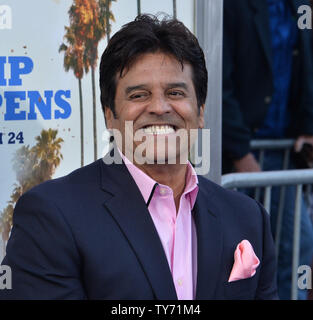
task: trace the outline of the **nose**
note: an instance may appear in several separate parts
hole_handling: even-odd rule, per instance
[[[171,106],[164,95],[160,94],[152,96],[152,98],[148,106],[147,111],[151,114],[162,115],[166,113],[170,113],[171,111]]]

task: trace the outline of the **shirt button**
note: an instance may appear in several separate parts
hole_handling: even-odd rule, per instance
[[[159,192],[160,192],[161,195],[165,195],[167,192],[166,188],[160,188]]]
[[[179,278],[177,282],[179,286],[182,286],[183,283],[181,279],[180,280]]]
[[[272,97],[271,96],[267,96],[264,98],[264,102],[267,104],[270,104],[272,100]]]

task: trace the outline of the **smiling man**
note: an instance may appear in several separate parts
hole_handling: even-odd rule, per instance
[[[186,171],[186,161],[188,157],[190,146],[188,142],[188,134],[191,129],[203,128],[203,105],[198,107],[196,93],[192,78],[192,68],[190,64],[185,63],[184,68],[177,59],[168,54],[159,51],[145,54],[138,57],[129,70],[122,74],[117,83],[114,105],[117,106],[113,110],[105,106],[105,115],[108,128],[122,133],[121,142],[132,141],[134,144],[121,143],[119,147],[125,155],[133,153],[142,143],[141,139],[134,139],[139,131],[139,137],[145,137],[150,143],[146,144],[144,154],[146,161],[142,161],[142,154],[134,153],[134,163],[140,170],[160,183],[169,186],[173,191],[176,206],[178,211],[179,200],[185,187]],[[132,122],[132,126],[125,130],[126,121]],[[176,142],[180,139],[184,141],[177,146]],[[185,136],[176,134],[179,132],[186,132]]]
[[[242,194],[225,190],[197,174],[187,158],[194,139],[191,132],[204,127],[203,115],[207,89],[207,72],[203,53],[194,35],[180,21],[168,19],[160,20],[154,16],[142,15],[125,26],[112,37],[101,59],[100,72],[101,100],[107,126],[114,139],[110,152],[103,158],[64,177],[41,184],[23,195],[17,203],[14,214],[14,224],[3,263],[12,269],[12,290],[0,290],[0,298],[25,299],[261,299],[273,299],[277,297],[275,279],[275,257],[268,216],[260,204]]]

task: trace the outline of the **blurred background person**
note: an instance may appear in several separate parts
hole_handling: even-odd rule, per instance
[[[313,145],[313,71],[312,30],[299,30],[297,24],[298,16],[297,12],[299,5],[308,5],[309,1],[301,0],[224,0],[223,94],[223,173],[236,172],[255,172],[263,170],[281,170],[283,163],[283,153],[279,151],[269,151],[265,153],[263,169],[256,160],[256,154],[251,151],[249,146],[252,139],[279,139],[292,138],[296,139],[295,151],[300,152],[304,145],[308,148]],[[278,263],[278,291],[281,299],[291,299],[292,250],[295,194],[295,187],[287,187],[286,191]],[[301,227],[300,264],[310,265],[313,255],[313,227],[304,203],[303,202],[301,216]],[[271,215],[272,233],[276,229],[276,225],[279,197],[279,188],[272,189]],[[307,291],[299,290],[298,299],[306,299]],[[290,162],[290,168],[296,168],[296,161],[293,157]],[[313,157],[311,150],[308,156],[312,161]]]

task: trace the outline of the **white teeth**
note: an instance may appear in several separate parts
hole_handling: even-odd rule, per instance
[[[175,132],[174,128],[172,126],[166,125],[159,126],[157,125],[152,125],[154,126],[149,126],[143,129],[144,133],[147,134],[170,134]]]

